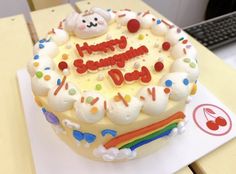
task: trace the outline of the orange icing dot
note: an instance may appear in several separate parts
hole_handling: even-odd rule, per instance
[[[62,57],[62,59],[67,60],[68,58],[68,54],[63,54]]]
[[[169,88],[165,88],[164,91],[166,94],[170,93],[170,89]]]
[[[47,81],[51,79],[51,76],[49,75],[45,75],[44,77],[44,81],[45,80]]]
[[[115,97],[114,95],[114,99],[117,103],[118,102],[122,99],[117,95]]]
[[[38,62],[34,62],[33,65],[34,67],[38,67],[39,65],[39,63]]]
[[[92,107],[90,111],[92,114],[96,114],[98,112],[98,108],[96,107]]]

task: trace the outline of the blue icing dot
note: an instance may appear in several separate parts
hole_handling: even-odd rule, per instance
[[[47,67],[43,70],[50,70],[50,67]]]
[[[44,46],[43,44],[39,44],[39,48],[41,49],[45,47]]]
[[[107,135],[108,134],[109,134],[114,137],[117,135],[117,131],[109,129],[105,129],[104,131],[103,129],[101,133],[103,137]]]
[[[87,141],[89,143],[93,143],[96,139],[96,135],[89,133],[84,133],[84,137],[85,141]]]
[[[84,135],[81,131],[75,130],[73,130],[73,136],[76,140],[80,141],[84,139]]]
[[[159,19],[157,19],[156,24],[160,24],[161,22],[161,20]]]
[[[187,86],[189,83],[189,81],[186,77],[183,81],[183,84]]]
[[[42,112],[45,113],[46,111],[46,109],[44,108],[42,108]]]
[[[58,87],[61,83],[61,79],[58,79],[57,82]]]
[[[41,39],[40,41],[39,39],[39,43],[44,43],[45,41],[45,39]]]
[[[39,55],[35,55],[34,57],[34,61],[35,60],[39,59]]]
[[[59,119],[52,113],[45,110],[47,109],[43,108],[42,110],[45,116],[46,120],[50,123],[55,125],[59,125],[60,123]]]
[[[167,80],[166,79],[165,84],[167,87],[171,87],[172,85],[172,81],[171,80]]]

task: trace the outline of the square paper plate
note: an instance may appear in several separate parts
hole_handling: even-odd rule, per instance
[[[186,114],[188,122],[186,127],[187,131],[183,134],[172,138],[165,146],[155,153],[146,157],[122,163],[107,163],[92,161],[84,158],[76,154],[64,143],[59,139],[45,119],[40,109],[35,105],[31,91],[30,79],[26,70],[21,70],[17,72],[22,101],[28,129],[31,146],[36,172],[38,174],[121,174],[141,174],[145,173],[152,174],[166,174],[173,173],[203,156],[235,137],[236,133],[236,119],[233,113],[217,99],[204,87],[200,84],[198,84],[199,89],[193,100],[187,105]],[[219,125],[217,130],[211,130],[206,125],[207,120],[216,120],[217,116]]]

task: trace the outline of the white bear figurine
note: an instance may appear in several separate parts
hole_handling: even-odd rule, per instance
[[[65,23],[65,30],[74,34],[78,37],[82,39],[87,39],[95,37],[102,35],[106,33],[108,28],[108,24],[111,19],[111,16],[109,12],[100,8],[93,8],[89,11],[84,12],[86,13],[81,14],[74,12],[69,16],[66,18]]]

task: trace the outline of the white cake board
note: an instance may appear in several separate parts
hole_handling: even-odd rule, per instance
[[[17,73],[19,84],[28,130],[35,167],[37,174],[121,174],[141,174],[145,173],[150,174],[166,174],[173,173],[193,162],[227,142],[236,136],[236,119],[235,115],[209,92],[206,88],[199,84],[198,93],[187,107],[186,114],[188,121],[185,133],[172,138],[165,146],[155,153],[146,157],[122,163],[107,163],[92,161],[80,156],[75,153],[63,142],[57,136],[44,117],[44,116],[34,102],[31,90],[30,79],[26,70],[19,70]],[[203,115],[196,110],[196,119],[200,125],[204,125],[201,130],[193,120],[193,110],[199,105],[204,103],[213,104],[223,109],[227,114],[218,110],[212,106],[206,106],[224,117],[227,121],[227,126],[221,128],[217,131],[204,130],[204,126],[205,124]],[[228,114],[232,122],[231,130],[230,128],[230,122],[226,115]],[[209,131],[211,133],[205,133]]]

